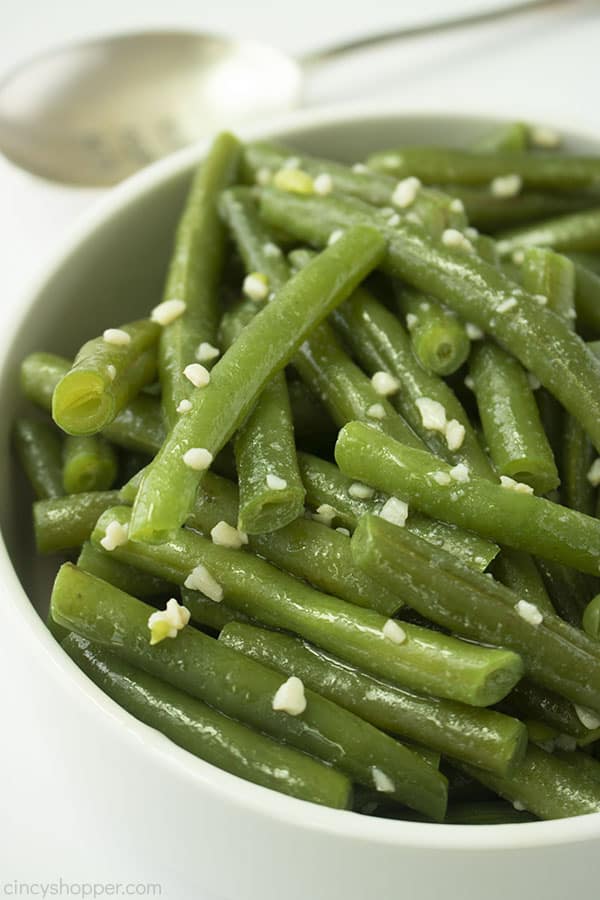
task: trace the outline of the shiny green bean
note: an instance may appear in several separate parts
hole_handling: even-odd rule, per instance
[[[353,531],[362,515],[379,513],[390,495],[378,491],[371,499],[359,498],[351,490],[354,480],[345,476],[335,464],[309,454],[300,453],[298,457],[309,505],[315,510],[323,505],[335,509],[334,523]],[[472,533],[410,511],[405,527],[411,532],[454,555],[468,565],[479,571],[483,571],[498,552],[499,546]]]
[[[556,314],[540,306],[535,298],[514,284],[498,269],[473,254],[431,239],[419,225],[404,221],[394,228],[381,223],[370,206],[351,198],[300,196],[264,187],[261,192],[261,213],[272,226],[284,227],[297,237],[317,245],[326,243],[332,231],[346,228],[358,222],[376,224],[388,241],[388,253],[383,262],[384,269],[422,291],[431,294],[457,312],[461,317],[485,330],[510,352],[549,389],[588,432],[596,447],[600,449],[600,362],[591,358],[582,340],[574,334]]]
[[[53,553],[80,547],[90,536],[98,518],[104,511],[120,501],[120,494],[116,491],[106,491],[74,494],[69,496],[36,501],[33,505],[33,520],[36,549],[41,554]]]
[[[160,404],[155,397],[144,394],[138,394],[117,414],[112,422],[102,432],[110,441],[128,450],[152,454],[159,450],[165,436],[165,431]],[[21,387],[26,397],[47,411],[51,411],[53,393],[56,386],[64,375],[70,370],[71,362],[67,359],[54,354],[42,353],[33,353],[26,357],[21,364]]]
[[[184,313],[163,328],[159,345],[159,370],[162,392],[162,404],[167,422],[172,427],[179,415],[177,408],[182,400],[188,399],[193,387],[183,373],[187,365],[200,362],[209,369],[214,359],[198,353],[202,344],[208,344],[212,348],[215,344],[220,313],[219,302],[219,287],[225,260],[226,234],[218,213],[219,193],[236,178],[241,149],[238,140],[230,133],[221,133],[216,137],[193,179],[177,231],[163,295],[163,302],[182,301],[185,305]]]
[[[61,439],[55,427],[49,423],[31,419],[20,418],[16,421],[14,429],[14,444],[22,467],[38,499],[48,499],[60,497],[64,492],[62,480],[62,456]]]
[[[454,313],[446,309],[432,297],[400,287],[396,292],[398,310],[405,319],[415,355],[423,367],[429,372],[442,376],[450,375],[462,366],[469,354],[470,344],[464,326]]]
[[[353,422],[341,429],[336,446],[336,461],[345,474],[379,489],[386,489],[423,513],[469,530],[513,548],[556,561],[593,575],[600,571],[600,521],[529,493],[530,489],[512,481],[496,484],[469,473],[457,473],[447,464],[430,454],[401,444],[359,422]]]
[[[108,441],[100,435],[67,435],[63,447],[63,468],[62,472],[64,493],[71,494],[94,491],[106,491],[112,487],[116,479],[118,468],[118,461],[114,450]]]
[[[404,146],[397,149],[379,151],[368,158],[368,166],[374,170],[400,179],[410,175],[419,177],[423,183],[434,183],[487,184],[497,178],[512,174],[519,176],[522,184],[527,187],[554,190],[570,190],[596,186],[600,178],[600,162],[597,156],[568,156],[556,153],[537,155],[506,151],[493,153],[425,146]]]
[[[525,726],[517,720],[486,709],[479,709],[436,698],[417,695],[372,677],[344,663],[315,647],[288,636],[239,623],[226,625],[219,639],[231,647],[266,665],[301,678],[306,685],[385,731],[437,750],[446,755],[501,773],[508,771],[524,754],[527,740]]]
[[[416,626],[404,624],[401,630],[406,639],[398,642],[397,626],[380,613],[353,605],[315,590],[257,557],[240,550],[218,545],[185,529],[159,545],[130,540],[112,550],[116,558],[170,581],[201,590],[207,571],[216,583],[208,582],[214,597],[224,599],[228,606],[271,627],[287,629],[377,676],[422,692],[483,706],[496,702],[508,692],[522,674],[521,659],[514,653],[484,648]],[[99,520],[92,536],[92,543],[98,545],[110,523],[116,521],[122,526],[129,523],[130,509],[114,506]]]
[[[544,431],[534,395],[526,373],[516,359],[491,342],[484,342],[475,347],[470,360],[470,372],[486,443],[498,475],[510,477],[533,487],[537,493],[544,494],[556,488],[560,482],[552,451]]]
[[[191,410],[179,418],[155,459],[146,470],[136,498],[131,524],[131,536],[158,541],[182,524],[188,514],[203,473],[214,457],[249,414],[265,385],[275,373],[283,368],[316,325],[341,303],[381,260],[385,247],[383,239],[374,229],[360,227],[351,230],[289,281],[249,324],[237,340],[212,369],[210,384],[194,393]]]
[[[57,424],[67,433],[79,435],[92,434],[102,430],[114,420],[116,415],[137,395],[142,387],[152,382],[156,372],[156,347],[160,330],[158,324],[147,319],[120,326],[116,331],[119,336],[115,342],[107,329],[103,336],[87,341],[81,348],[68,372],[62,376],[55,388],[52,399],[52,415]]]
[[[70,635],[63,644],[63,648],[86,674],[106,693],[138,719],[161,732],[177,744],[205,761],[254,783],[309,801],[336,808],[346,808],[350,805],[351,785],[345,776],[306,755],[275,741],[216,711],[200,701],[139,669],[124,662],[111,652],[76,635]]]
[[[398,539],[391,525],[376,517],[368,516],[360,521],[352,539],[352,545],[355,561],[390,589],[395,590],[404,597],[406,603],[429,620],[466,638],[509,648],[521,655],[527,674],[543,686],[560,693],[573,702],[600,712],[600,657],[592,641],[554,616],[541,613],[535,606],[525,605],[519,596],[494,580],[468,569],[449,555],[406,532]]]
[[[337,767],[365,786],[383,789],[395,798],[437,819],[443,818],[446,804],[446,779],[410,750],[352,714],[309,690],[305,691],[306,708],[297,715],[273,708],[274,698],[282,684],[282,676],[188,626],[179,632],[175,641],[165,640],[155,645],[149,643],[148,619],[154,608],[66,563],[60,570],[54,585],[51,603],[52,615],[60,624],[109,649],[125,662],[135,666],[204,702],[219,711]]]

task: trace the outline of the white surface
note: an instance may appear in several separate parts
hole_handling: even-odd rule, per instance
[[[519,22],[362,54],[311,79],[306,94],[311,103],[340,99],[394,99],[412,108],[482,110],[561,123],[589,125],[595,116],[599,68],[600,12],[597,3],[573,3],[568,9],[544,12]],[[450,9],[442,0],[414,4],[404,13],[403,4],[375,1],[368,4],[293,2],[242,4],[228,0],[206,5],[176,0],[152,9],[148,2],[107,0],[99,5],[58,0],[43,16],[36,0],[3,3],[0,58],[7,66],[51,43],[82,36],[159,25],[196,27],[250,34],[298,52],[334,40],[343,21],[345,36]],[[18,878],[77,877],[92,881],[117,880],[121,873],[114,868],[118,855],[108,835],[79,834],[78,823],[85,800],[79,791],[65,792],[56,808],[56,828],[48,826],[48,786],[37,775],[40,755],[55,752],[57,775],[62,777],[58,734],[54,746],[41,746],[31,738],[36,722],[48,728],[48,698],[42,690],[24,698],[18,688],[29,662],[16,656],[9,640],[3,639],[0,655],[0,701],[3,717],[0,768],[3,773],[3,799],[0,820],[0,884]],[[0,300],[3,314],[17,303],[20,293],[76,215],[88,206],[95,192],[69,190],[39,182],[0,160],[0,245],[2,249],[3,290]],[[167,896],[188,900],[173,884]],[[102,854],[88,841],[104,838]],[[452,3],[452,10],[485,4]],[[0,634],[6,612],[0,610]],[[67,866],[64,846],[71,847]],[[147,878],[140,863],[140,880]],[[75,771],[74,782],[84,783]],[[177,828],[176,820],[164,826]]]

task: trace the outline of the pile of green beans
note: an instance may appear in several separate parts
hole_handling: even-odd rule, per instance
[[[37,350],[22,361],[21,385],[26,405],[12,429],[15,452],[30,486],[35,549],[59,557],[47,624],[53,636],[86,675],[134,717],[211,765],[270,789],[339,810],[449,825],[519,824],[600,812],[600,196],[600,159],[536,146],[553,136],[514,121],[463,149],[409,146],[379,151],[351,166],[266,142],[243,145],[233,134],[219,134],[189,185],[159,304],[137,320],[116,326],[96,310],[95,333],[68,358]]]

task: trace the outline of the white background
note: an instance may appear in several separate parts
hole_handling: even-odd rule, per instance
[[[396,100],[399,106],[449,111],[484,111],[600,130],[597,93],[600,82],[600,9],[597,2],[573,2],[504,24],[366,52],[311,77],[306,94],[308,103],[325,103],[351,99]],[[171,0],[159,4],[144,0],[103,0],[97,4],[80,0],[0,0],[0,68],[4,70],[47,46],[76,38],[151,27],[183,27],[233,33],[275,44],[296,54],[364,33],[445,14],[495,5],[493,0],[422,0],[418,3],[389,0],[350,3],[346,0],[281,0],[266,2]],[[0,641],[0,709],[2,717],[0,748],[0,883],[13,877],[11,866],[15,859],[31,859],[30,878],[36,876],[36,860],[63,853],[65,836],[50,826],[57,812],[46,809],[43,786],[24,791],[36,758],[24,741],[34,707],[9,686],[18,683],[19,664],[7,639]],[[18,304],[21,291],[76,216],[93,201],[97,193],[54,186],[22,173],[0,157],[0,254],[2,270],[1,306]],[[76,814],[78,798],[66,796],[65,803]],[[110,846],[105,847],[101,857],[109,872]],[[90,877],[101,875],[97,867]]]

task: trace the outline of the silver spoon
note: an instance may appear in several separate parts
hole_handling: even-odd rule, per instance
[[[0,151],[19,166],[45,178],[69,184],[100,186],[112,185],[147,164],[218,129],[292,108],[299,103],[303,71],[347,53],[387,41],[424,35],[480,24],[570,0],[528,0],[481,12],[418,25],[342,43],[295,60],[278,50],[248,41],[202,34],[171,32],[141,33],[88,41],[49,51],[17,67],[0,84]]]

